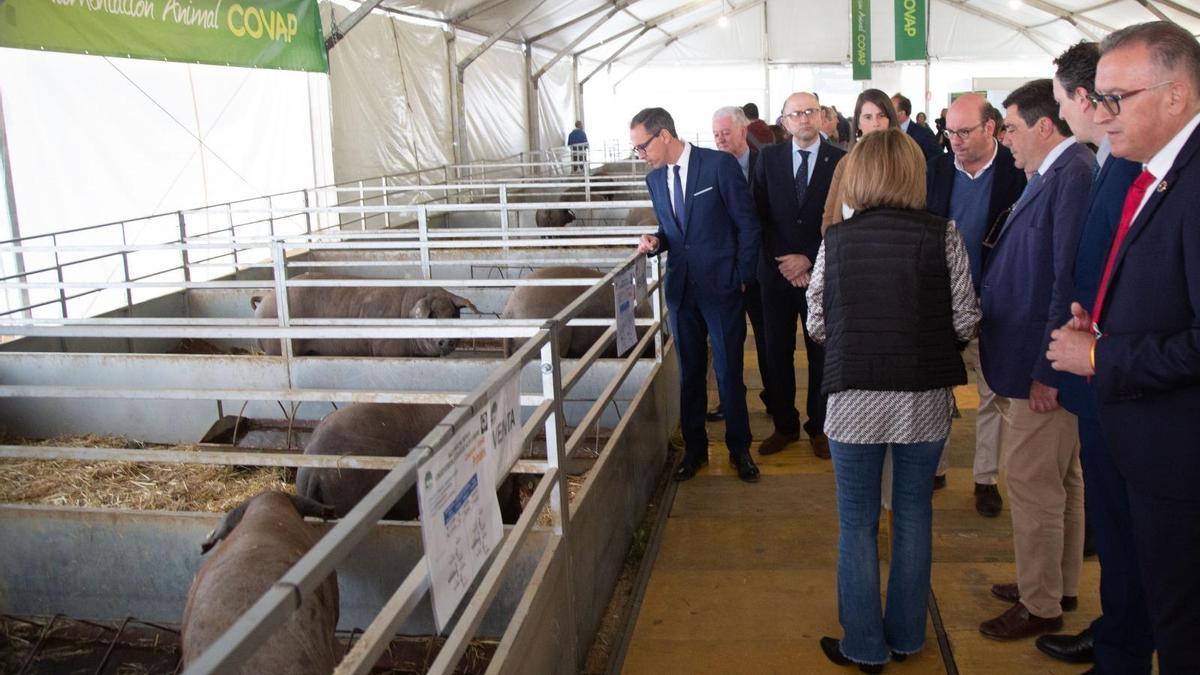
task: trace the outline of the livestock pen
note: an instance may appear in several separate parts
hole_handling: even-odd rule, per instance
[[[5,244],[0,254],[23,257],[26,272],[5,286],[30,298],[0,322],[8,341],[0,354],[0,402],[8,435],[33,438],[86,433],[114,434],[151,443],[198,443],[221,418],[273,419],[284,425],[318,417],[343,402],[445,403],[454,409],[406,458],[326,457],[240,447],[235,432],[229,442],[170,449],[5,444],[0,457],[225,465],[391,469],[387,477],[342,520],[329,526],[318,544],[196,664],[195,672],[209,672],[240,660],[293,609],[295,588],[311,587],[336,567],[343,590],[341,630],[363,629],[338,672],[368,672],[393,634],[434,634],[428,598],[429,578],[417,524],[377,522],[412,485],[418,466],[445,449],[448,440],[511,378],[519,378],[522,448],[545,447],[545,459],[523,457],[510,470],[542,478],[457,617],[429,672],[451,672],[472,637],[499,639],[491,671],[523,672],[577,667],[600,618],[638,519],[662,464],[678,407],[671,342],[663,331],[659,265],[648,265],[648,296],[654,309],[638,345],[623,359],[598,358],[616,334],[613,320],[575,318],[590,298],[611,291],[615,275],[638,265],[631,246],[637,230],[589,228],[549,231],[511,225],[505,218],[555,203],[482,201],[478,194],[462,204],[447,198],[415,204],[333,204],[245,204],[174,214],[180,236],[147,244],[129,244],[129,224],[102,226],[122,233],[121,243],[70,243],[76,232]],[[0,612],[173,623],[200,558],[197,545],[216,520],[211,514],[9,505],[0,508],[5,549],[0,555]],[[481,314],[458,319],[390,320],[250,316],[249,296],[271,289],[281,298],[307,283],[290,274],[320,268],[380,287],[443,287],[472,298]],[[307,357],[290,353],[291,340],[308,337],[392,339],[435,337],[477,340],[461,359]],[[488,319],[514,286],[573,284],[589,287],[573,304],[546,321]],[[569,324],[608,326],[598,343],[580,359],[561,359],[554,337]],[[567,501],[566,474],[590,432],[600,426],[608,432],[572,504]],[[600,280],[521,280],[520,271],[565,262],[608,270]],[[509,359],[488,352],[487,343],[505,338],[527,340]],[[169,354],[181,340],[210,341],[219,353]],[[365,223],[380,218],[409,218],[414,226],[372,230]],[[279,357],[251,353],[259,339],[282,340]],[[505,195],[509,184],[470,183],[468,189]],[[645,201],[587,203],[617,213]],[[468,222],[472,212],[498,219],[498,226]],[[544,505],[551,513],[551,527],[534,525]],[[116,268],[119,282],[87,277]],[[437,187],[460,200],[467,187]],[[343,219],[361,223],[357,233],[338,227]]]

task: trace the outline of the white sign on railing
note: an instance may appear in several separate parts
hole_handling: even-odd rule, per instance
[[[615,299],[617,329],[616,334],[616,343],[618,355],[623,355],[631,349],[637,342],[635,323],[635,310],[637,302],[637,288],[635,282],[635,269],[631,267],[616,275],[613,282]]]
[[[499,479],[507,475],[522,453],[522,445],[520,441],[520,370],[516,370],[490,401],[487,408],[487,438],[489,455],[497,462],[494,475]]]
[[[503,528],[495,488],[495,455],[488,428],[489,410],[485,408],[453,437],[446,448],[429,459],[419,471],[418,484],[422,537],[429,569],[434,617],[438,631],[442,632],[485,563],[503,538]]]

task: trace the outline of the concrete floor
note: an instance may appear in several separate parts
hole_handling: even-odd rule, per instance
[[[710,462],[695,479],[679,485],[624,663],[624,673],[850,673],[858,670],[829,664],[817,644],[821,635],[841,637],[836,601],[836,504],[831,462],[815,458],[806,438],[771,457],[754,456],[764,474],[757,484],[743,484],[728,463],[721,423],[709,424]],[[1032,639],[1004,644],[986,639],[977,630],[979,623],[1003,612],[1008,606],[988,593],[991,583],[1015,581],[1009,509],[988,520],[975,513],[973,491],[974,409],[979,401],[973,383],[955,391],[963,417],[953,421],[947,489],[935,492],[932,588],[958,673],[1081,674],[1088,667],[1057,662],[1037,652]],[[1064,631],[1078,632],[1099,612],[1099,568],[1094,558],[1085,561],[1078,611],[1065,614]],[[758,397],[760,385],[752,340],[747,340],[746,373],[753,436],[757,444],[771,433],[772,425]],[[904,662],[887,665],[888,673],[953,673],[943,660],[931,619],[925,650]],[[797,382],[806,382],[803,353],[797,353]],[[803,411],[804,391],[796,397]]]

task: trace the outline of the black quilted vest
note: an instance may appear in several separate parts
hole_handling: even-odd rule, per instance
[[[950,280],[945,258],[946,219],[921,211],[873,208],[829,228],[825,235],[825,284],[823,302],[827,332],[823,392],[827,394],[850,389],[866,390],[919,391],[943,388],[968,382],[954,332]]]

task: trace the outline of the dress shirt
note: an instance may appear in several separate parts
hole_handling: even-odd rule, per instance
[[[1198,114],[1186,125],[1157,153],[1144,165],[1144,169],[1152,174],[1156,180],[1147,189],[1133,217],[1134,221],[1173,165],[1178,155],[1194,131],[1200,123],[1200,114]]]
[[[684,148],[679,157],[677,163],[680,168],[680,174],[681,184],[685,192],[684,206],[686,207],[686,197],[688,166],[690,155],[690,144],[684,141]],[[675,164],[668,164],[666,174],[666,182],[671,205],[675,203],[674,184],[674,170]],[[676,214],[681,222],[683,219],[683,214]]]
[[[1111,143],[1109,138],[1106,133],[1098,147],[1096,154],[1096,161],[1098,169],[1102,169],[1106,161],[1111,155]]]
[[[986,164],[982,167],[973,175],[965,169],[956,156],[954,161],[954,165],[956,169],[970,179],[975,180],[981,177],[992,165],[998,153],[998,149],[999,143],[993,139],[993,154]]]
[[[749,171],[750,149],[748,145],[742,154],[736,157],[738,163],[745,178],[749,181]]]
[[[801,156],[798,150],[804,150],[809,152],[807,165],[808,171],[806,184],[811,184],[813,174],[816,164],[817,154],[822,142],[819,134],[817,140],[807,147],[803,147],[799,146],[795,137],[792,140],[792,158],[793,180],[801,164]]]
[[[908,133],[908,129],[913,120],[910,118],[909,120],[901,123],[899,128],[906,134]]]

